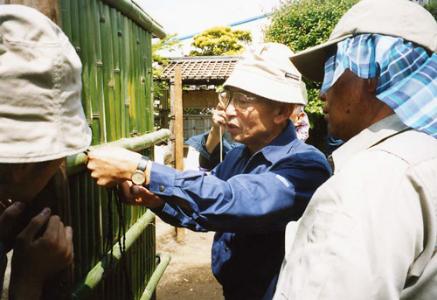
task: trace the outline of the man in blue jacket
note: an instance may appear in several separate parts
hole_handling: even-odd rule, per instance
[[[289,61],[290,51],[285,45],[269,43],[260,45],[246,53],[224,85],[226,92],[225,126],[234,140],[242,144],[229,152],[223,161],[209,175],[200,171],[181,172],[169,167],[153,163],[139,154],[118,148],[97,149],[90,153],[88,167],[99,185],[108,186],[118,182],[126,192],[134,193],[125,201],[135,204],[142,204],[149,207],[166,222],[176,226],[181,226],[197,231],[216,231],[212,249],[212,271],[223,287],[225,299],[272,299],[284,251],[284,235],[287,222],[299,219],[315,190],[330,176],[330,167],[321,152],[297,139],[295,129],[288,117],[296,105],[305,102],[306,90],[300,74]]]

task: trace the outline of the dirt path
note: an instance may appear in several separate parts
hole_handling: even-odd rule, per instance
[[[157,300],[189,300],[193,299],[200,300],[223,300],[221,287],[212,275],[210,265],[210,256],[213,233],[196,233],[185,229],[185,237],[184,242],[180,243],[176,242],[174,238],[174,228],[164,223],[157,218],[157,251],[171,255],[172,259],[161,280],[157,288]]]

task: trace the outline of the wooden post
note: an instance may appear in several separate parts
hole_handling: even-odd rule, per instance
[[[174,83],[174,100],[172,104],[174,105],[174,138],[175,136],[174,148],[175,168],[182,171],[184,168],[184,152],[183,145],[184,147],[183,124],[183,110],[182,87],[182,72],[180,66],[176,66],[175,70]],[[185,229],[176,227],[175,230],[176,236],[176,240],[181,243],[185,237]]]
[[[0,3],[4,2],[4,4],[19,4],[29,6],[34,8],[38,10],[48,17],[54,22],[60,25],[60,18],[59,3],[58,5],[59,0],[4,0],[4,1],[0,1]]]

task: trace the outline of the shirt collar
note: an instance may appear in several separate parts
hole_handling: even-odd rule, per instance
[[[362,131],[357,135],[352,138],[335,151],[332,153],[332,157],[334,165],[334,173],[336,173],[354,156],[358,153],[369,148],[390,137],[408,128],[399,118],[396,114],[392,114]]]
[[[297,138],[295,127],[293,125],[289,119],[287,125],[285,128],[272,142],[260,150],[258,153],[261,152],[267,160],[271,162],[272,164],[284,157],[284,155],[288,153],[291,147],[292,142],[294,142]]]

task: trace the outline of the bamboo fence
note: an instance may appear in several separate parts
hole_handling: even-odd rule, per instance
[[[156,142],[169,136],[169,132],[151,133],[153,129],[153,105],[151,97],[152,83],[152,63],[151,42],[152,34],[163,36],[162,28],[131,1],[73,0],[59,0],[60,24],[76,49],[83,63],[83,104],[88,121],[93,133],[93,146],[116,141],[120,145],[152,156],[148,148]],[[77,168],[83,161],[77,156],[69,159],[68,169],[70,176],[70,215],[75,234],[75,252],[76,260],[74,274],[76,288],[73,294],[73,299],[150,299],[160,276],[168,263],[169,258],[165,256],[161,257],[161,266],[157,269],[158,260],[155,251],[154,215],[144,208],[121,206],[117,206],[114,194],[104,189],[98,188],[88,175]],[[122,257],[123,245],[126,255]],[[125,243],[116,243],[119,238]],[[123,238],[123,228],[127,232]]]

